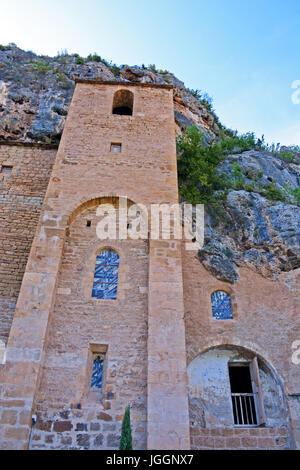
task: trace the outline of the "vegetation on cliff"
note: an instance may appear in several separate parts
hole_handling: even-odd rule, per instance
[[[293,162],[297,159],[296,154],[300,152],[300,148],[292,147],[288,150],[281,152],[265,144],[263,138],[258,140],[252,132],[242,135],[235,134],[230,137],[226,137],[207,146],[205,135],[195,126],[191,126],[185,133],[177,138],[178,164],[179,192],[184,200],[193,204],[202,203],[215,203],[225,198],[230,190],[245,190],[249,192],[256,192],[271,200],[300,204],[300,188],[286,185],[283,190],[276,186],[276,180],[269,183],[259,183],[265,174],[261,171],[249,173],[244,171],[237,161],[232,164],[229,172],[224,174],[218,171],[219,164],[230,154],[236,154],[251,150],[266,152],[282,160]]]
[[[199,258],[203,265],[218,279],[233,283],[239,278],[238,267],[246,266],[267,277],[275,278],[281,273],[297,269],[300,265],[300,238],[299,229],[300,211],[299,206],[300,156],[298,147],[283,148],[265,145],[263,139],[258,139],[251,133],[239,136],[226,137],[208,146],[204,136],[194,125],[181,136],[177,138],[178,158],[179,192],[183,201],[205,204],[205,243],[199,253]]]
[[[58,144],[61,136],[74,88],[76,79],[93,79],[127,81],[160,84],[171,84],[174,88],[175,119],[177,126],[177,133],[181,133],[188,127],[195,124],[205,133],[207,141],[213,140],[217,136],[223,133],[224,129],[213,110],[206,95],[199,92],[189,91],[170,71],[158,69],[152,64],[131,67],[127,65],[118,66],[95,53],[90,54],[85,59],[77,54],[70,54],[66,51],[59,52],[56,57],[38,56],[30,51],[23,51],[13,44],[7,46],[0,46],[0,140],[14,140],[26,142],[53,143]]]

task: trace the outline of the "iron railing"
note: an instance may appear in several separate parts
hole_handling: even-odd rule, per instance
[[[232,393],[232,400],[233,408],[234,422],[235,426],[258,426],[258,423],[256,407],[256,397],[254,393]]]

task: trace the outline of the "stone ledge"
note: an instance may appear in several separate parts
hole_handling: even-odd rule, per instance
[[[12,146],[23,147],[36,148],[52,150],[57,150],[59,146],[59,144],[49,144],[33,142],[28,142],[9,140],[0,140],[0,146]]]
[[[112,81],[107,81],[99,79],[87,79],[77,78],[79,79],[75,79],[75,83],[90,84],[108,85],[125,86],[138,86],[146,88],[148,87],[155,88],[173,89],[174,87],[173,85],[167,84],[144,83],[136,82],[118,81],[110,80]]]

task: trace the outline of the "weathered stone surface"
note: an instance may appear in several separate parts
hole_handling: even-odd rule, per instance
[[[94,442],[94,446],[97,447],[101,447],[103,444],[103,434],[99,434],[95,437]]]
[[[197,428],[197,435],[191,437],[193,451],[194,450],[213,450],[224,449],[228,450],[232,449],[263,450],[281,450],[288,447],[286,438],[274,437],[279,435],[279,430],[276,428],[265,429],[267,438],[261,432],[262,430],[258,428],[250,429],[251,430],[238,428],[234,429],[222,428],[217,428],[208,429],[199,427],[201,428]]]
[[[114,434],[109,434],[107,438],[107,447],[112,448],[119,448],[120,442],[120,435]]]
[[[55,422],[53,426],[53,430],[56,432],[66,432],[71,430],[73,426],[71,422],[69,421],[58,421],[60,422]]]
[[[90,436],[87,434],[81,434],[77,435],[77,444],[79,447],[83,447],[84,449],[88,449],[90,445]]]
[[[8,47],[4,50],[0,50],[0,139],[9,140],[20,140],[28,142],[59,142],[65,122],[74,89],[74,80],[79,78],[84,79],[93,79],[97,78],[110,81],[121,80],[139,83],[171,84],[175,87],[174,94],[174,101],[178,131],[185,129],[189,125],[195,123],[206,133],[208,141],[219,132],[219,125],[215,123],[215,118],[205,107],[186,90],[183,83],[170,73],[158,73],[142,67],[124,65],[120,67],[119,75],[114,75],[107,65],[101,62],[94,62],[85,60],[85,64],[78,64],[75,55],[64,55],[57,57],[40,57],[31,52],[26,52],[16,47]]]
[[[245,182],[254,188],[251,192],[243,190],[231,190],[222,206],[222,213],[219,221],[216,225],[213,216],[206,210],[205,244],[199,255],[199,259],[203,264],[217,279],[234,283],[238,278],[238,268],[246,266],[264,276],[276,279],[280,273],[294,270],[300,266],[300,207],[292,202],[271,201],[262,195],[270,181],[280,190],[286,194],[285,187],[299,188],[300,182],[300,165],[287,163],[272,155],[264,152],[250,151],[240,154],[228,156],[219,168],[219,171],[230,177],[233,163],[237,162],[242,170]]]

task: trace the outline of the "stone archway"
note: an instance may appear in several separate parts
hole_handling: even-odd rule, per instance
[[[225,448],[286,448],[292,445],[289,439],[289,413],[281,382],[276,373],[261,356],[257,357],[263,404],[266,421],[263,426],[238,426],[234,423],[231,391],[228,364],[250,364],[257,355],[253,352],[245,348],[232,345],[213,347],[205,351],[192,360],[187,368],[189,387],[189,403],[190,425],[192,440],[192,448],[214,448],[219,446]],[[211,436],[210,440],[205,440],[204,436]],[[250,439],[247,445],[246,435]]]

